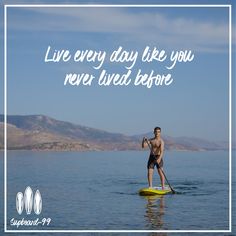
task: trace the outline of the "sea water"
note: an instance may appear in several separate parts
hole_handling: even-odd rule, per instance
[[[16,230],[133,230],[227,230],[229,226],[229,153],[225,151],[203,152],[182,152],[166,151],[164,158],[164,171],[171,185],[177,193],[162,196],[150,197],[138,196],[138,190],[147,186],[146,168],[148,153],[141,151],[113,152],[44,152],[22,151],[8,151],[7,156],[7,229]],[[42,202],[42,210],[39,216],[33,212],[29,215],[24,211],[20,216],[16,209],[16,196],[19,191],[23,193],[29,185],[34,192],[40,191]],[[50,220],[49,224],[28,226],[24,225],[13,225],[11,220],[23,220]],[[155,170],[154,175],[154,186],[160,185],[159,177]],[[3,153],[1,153],[1,161],[3,164]],[[1,212],[3,212],[3,207],[1,202]]]

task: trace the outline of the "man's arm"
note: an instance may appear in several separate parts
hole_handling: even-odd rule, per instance
[[[148,140],[145,136],[142,141],[142,148],[146,148],[148,146],[147,141],[148,143]]]

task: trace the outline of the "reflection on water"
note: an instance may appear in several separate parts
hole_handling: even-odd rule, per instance
[[[147,200],[146,209],[145,215],[144,215],[147,220],[147,228],[152,229],[158,230],[162,230],[164,225],[164,219],[163,219],[165,212],[165,201],[164,196],[160,195],[156,195],[154,196],[145,196],[144,198]],[[163,234],[161,235],[165,235],[167,234]],[[158,235],[160,235],[159,233]]]

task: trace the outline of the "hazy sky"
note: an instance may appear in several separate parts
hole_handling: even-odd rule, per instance
[[[8,8],[7,14],[8,58],[8,114],[44,114],[54,118],[109,131],[127,134],[138,134],[150,131],[156,126],[161,126],[165,135],[199,137],[214,140],[228,140],[229,96],[229,56],[228,51],[229,43],[229,11],[227,7],[198,8],[194,7],[184,8],[136,7],[96,7],[84,8],[78,7],[68,8],[22,7],[20,8]],[[101,86],[97,84],[99,75],[104,68],[109,73],[127,74],[126,66],[130,66],[131,62],[123,63],[113,63],[109,61],[109,55],[120,46],[127,51],[138,52],[137,60],[130,75],[131,83],[127,86]],[[98,65],[98,61],[85,63],[71,61],[65,62],[51,62],[45,63],[44,58],[49,45],[52,53],[55,50],[69,50],[71,55],[78,50],[105,51],[107,56],[99,70],[92,68]],[[155,74],[171,74],[173,81],[169,86],[153,86],[149,89],[145,86],[133,86],[138,69],[148,74],[153,70]],[[80,86],[64,85],[66,73],[88,73],[95,76],[91,86]],[[191,50],[195,57],[191,62],[179,63],[170,71],[165,67],[171,64],[168,59],[171,52],[180,50]],[[143,50],[148,46],[152,49],[165,50],[167,57],[166,61],[160,62],[145,63],[140,61]]]

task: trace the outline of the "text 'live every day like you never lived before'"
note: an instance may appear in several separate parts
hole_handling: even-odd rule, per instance
[[[83,63],[89,65],[89,72],[85,71],[78,73],[74,73],[70,72],[65,74],[64,85],[81,86],[90,86],[94,83],[96,83],[100,86],[127,86],[131,85],[138,86],[143,86],[150,89],[153,86],[168,86],[172,84],[174,80],[174,77],[171,72],[178,64],[189,63],[193,61],[195,56],[192,50],[173,50],[169,52],[162,48],[147,46],[142,49],[144,50],[125,50],[122,46],[118,46],[115,50],[109,52],[104,50],[80,49],[73,50],[65,49],[59,49],[49,45],[45,51],[44,63],[77,63],[78,67],[82,65]],[[123,71],[109,73],[107,69],[114,65]],[[143,70],[148,64],[151,65],[151,70],[149,66],[149,69],[147,73],[147,69]],[[158,73],[159,68],[164,73]]]

